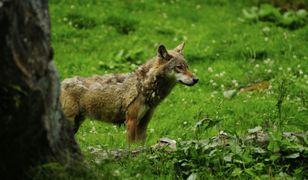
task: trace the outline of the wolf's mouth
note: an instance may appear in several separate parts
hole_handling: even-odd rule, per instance
[[[192,86],[198,82],[194,82],[194,81],[191,83],[186,83],[181,80],[179,80],[180,83],[187,86]]]

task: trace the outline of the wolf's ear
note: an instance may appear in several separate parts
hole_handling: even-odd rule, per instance
[[[173,57],[172,56],[168,54],[167,50],[164,45],[160,45],[158,48],[158,57],[162,58],[163,59],[168,61],[169,60]]]
[[[185,42],[182,43],[175,48],[174,50],[178,52],[179,53],[183,53],[183,50],[185,46]]]

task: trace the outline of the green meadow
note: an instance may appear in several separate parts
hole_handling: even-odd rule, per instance
[[[102,122],[90,120],[85,121],[76,135],[76,139],[84,156],[85,166],[76,172],[62,170],[54,175],[61,179],[200,179],[271,179],[308,178],[308,149],[307,145],[308,117],[308,19],[307,10],[291,10],[282,12],[274,6],[256,3],[260,1],[197,0],[191,1],[172,0],[49,0],[52,34],[52,44],[55,54],[54,58],[61,80],[75,76],[89,76],[132,71],[140,65],[156,55],[158,46],[163,43],[167,48],[172,49],[182,42],[186,43],[184,54],[193,72],[199,77],[199,82],[190,88],[180,84],[175,87],[172,92],[158,107],[151,120],[147,131],[148,135],[144,147],[148,148],[165,136],[178,142],[178,149],[168,154],[163,150],[154,150],[122,158],[104,157],[97,153],[92,153],[121,149],[129,149],[126,139],[125,126],[120,127]],[[269,135],[269,144],[261,146],[241,142],[254,127]],[[213,144],[212,137],[224,132],[236,139],[227,146]],[[293,132],[306,133],[299,142],[285,139],[282,135],[283,132]],[[130,149],[137,148],[141,145],[133,145]],[[255,148],[259,148],[256,154]]]

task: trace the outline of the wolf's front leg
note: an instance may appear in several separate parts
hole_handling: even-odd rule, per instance
[[[153,111],[149,110],[149,107],[145,105],[145,98],[142,96],[138,96],[129,106],[127,109],[126,114],[126,118],[125,123],[127,127],[128,139],[128,143],[133,143],[137,141],[144,141],[146,136],[146,128],[149,120],[152,114],[152,112]]]
[[[126,124],[127,132],[127,137],[129,144],[134,143],[136,140],[136,136],[137,122],[136,118],[134,118],[130,116],[127,115],[125,123]]]
[[[144,143],[146,139],[146,133],[148,124],[153,114],[154,110],[155,109],[150,109],[142,118],[137,125],[136,136],[136,140],[141,142]]]
[[[127,137],[129,144],[134,143],[136,140],[136,133],[138,121],[138,106],[136,106],[136,103],[132,103],[128,108],[126,113],[125,126],[126,124],[127,133]]]

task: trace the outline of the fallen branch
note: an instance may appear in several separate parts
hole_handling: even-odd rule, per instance
[[[141,153],[152,153],[155,151],[160,150],[166,153],[171,153],[177,150],[177,141],[172,139],[166,138],[161,138],[157,143],[149,147],[140,147],[136,149],[132,150],[128,149],[120,149],[112,150],[93,148],[90,149],[90,153],[95,155],[103,159],[116,158],[116,159],[121,158],[136,156]],[[245,143],[250,143],[257,144],[257,146],[263,146],[269,144],[270,135],[262,131],[261,127],[256,127],[256,128],[248,130],[248,135],[244,138],[240,139]],[[228,133],[221,131],[219,134],[213,137],[209,140],[192,140],[198,142],[203,142],[216,143],[223,146],[229,145],[231,141],[239,140],[236,137],[228,134]],[[307,138],[308,132],[298,132],[300,133],[292,132],[283,132],[282,137],[287,139],[298,144],[305,144]],[[192,141],[182,141],[180,143],[184,144]]]

